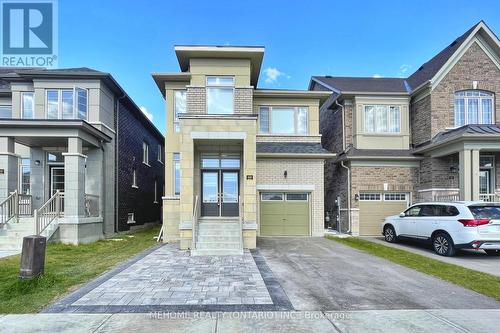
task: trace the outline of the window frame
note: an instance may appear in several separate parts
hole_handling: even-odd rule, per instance
[[[207,75],[205,78],[205,110],[206,114],[215,115],[231,115],[235,114],[235,77],[230,75]],[[232,113],[209,113],[208,92],[209,88],[210,89],[232,90]],[[210,78],[231,78],[233,82],[232,85],[223,85],[209,84],[208,82]]]
[[[363,124],[363,133],[370,135],[400,135],[402,132],[402,105],[396,104],[363,104],[363,112],[362,116]],[[386,117],[386,131],[377,131],[377,124],[376,122],[377,118],[376,113],[378,107],[385,107]],[[391,112],[390,112],[392,108],[399,110],[398,125],[398,131],[390,131],[391,126]],[[368,129],[366,118],[367,108],[373,107],[373,130],[368,132],[367,127]]]
[[[176,89],[174,90],[173,91],[173,129],[174,133],[179,133],[180,131],[180,121],[178,117],[178,115],[181,113],[177,113],[176,102],[177,99],[176,94],[179,93],[184,93],[185,97],[184,95],[185,110],[187,113],[187,89]]]
[[[148,166],[150,166],[149,161],[149,144],[148,142],[143,140],[143,144],[142,151],[143,152],[142,163]]]
[[[266,202],[284,202],[285,200],[285,193],[283,192],[261,192],[260,197],[261,201]],[[264,196],[266,195],[280,195],[281,197],[282,198],[278,200],[270,199],[265,199]]]
[[[137,188],[135,189],[139,188],[137,184],[137,174],[136,169],[133,169],[132,176],[132,188]]]
[[[29,158],[22,158],[20,159],[19,170],[19,186],[20,194],[24,194],[29,195],[31,194],[31,159]],[[24,170],[27,170],[28,183],[24,182]],[[27,189],[28,189],[27,193],[25,193],[24,189],[24,185],[27,185]],[[26,164],[24,163],[27,162]]]
[[[0,119],[12,119],[12,104],[8,105],[9,104],[2,104],[4,105],[0,105],[0,109],[5,108],[9,108],[10,112],[10,117],[4,118],[0,117]]]
[[[76,86],[72,88],[51,88],[45,89],[45,119],[56,120],[62,120],[66,119],[73,120],[83,120],[88,121],[89,99],[89,89]],[[73,103],[72,108],[72,118],[63,118],[63,92],[72,92],[72,99]],[[49,92],[57,92],[57,118],[49,118]],[[79,118],[78,97],[78,91],[84,91],[86,95],[85,118]]]
[[[163,146],[160,144],[158,144],[157,150],[158,148],[157,155],[157,161],[163,164],[164,160]]]
[[[35,93],[32,91],[25,91],[21,92],[21,119],[35,119],[35,105],[34,101]],[[27,95],[31,95],[32,102],[32,108],[31,113],[32,111],[32,116],[29,118],[24,116],[25,104],[24,96],[26,96]]]
[[[310,120],[309,108],[308,106],[292,105],[259,105],[259,119],[258,123],[259,129],[259,134],[271,135],[290,136],[299,136],[303,135],[305,136],[309,135],[309,118]],[[294,133],[278,133],[274,131],[272,124],[273,124],[272,118],[273,110],[276,109],[294,109]],[[304,109],[306,114],[306,118],[305,123],[306,124],[304,133],[299,133],[298,129],[299,109]],[[268,132],[262,132],[261,127],[261,120],[263,118],[261,113],[262,109],[267,109],[267,118]]]
[[[127,224],[134,224],[136,223],[135,218],[135,213],[133,212],[129,212],[127,215]]]
[[[467,89],[465,90],[459,90],[454,92],[453,97],[453,123],[455,128],[471,124],[495,124],[495,94],[489,91],[478,89]],[[469,105],[468,101],[475,98],[478,102],[477,117],[478,118],[476,123],[471,123],[468,121],[469,115],[468,108],[469,110]],[[483,100],[491,100],[491,122],[487,123],[483,121]],[[457,106],[456,101],[462,99],[464,104],[464,115],[463,124],[457,124]],[[477,92],[479,96],[467,96],[467,92]],[[487,96],[481,96],[480,93],[487,94]]]
[[[358,200],[361,201],[382,201],[383,196],[382,193],[378,192],[362,192],[364,193],[359,193],[359,197]],[[378,199],[372,199],[372,197],[362,197],[364,196],[378,196]]]
[[[179,152],[174,152],[172,156],[172,162],[173,160],[172,167],[173,165],[172,172],[172,177],[173,181],[172,185],[172,189],[174,196],[180,196],[181,192],[181,173],[180,164],[181,156]],[[176,171],[176,167],[178,164],[179,172],[179,187],[177,192],[176,184],[177,182]]]
[[[155,178],[154,183],[154,199],[153,203],[156,204],[158,204],[158,196],[157,185],[157,181]]]
[[[384,201],[393,202],[407,202],[408,200],[408,195],[407,193],[399,192],[387,192],[389,193],[384,193],[383,198]],[[388,196],[404,196],[404,199],[398,198],[400,199],[387,199]]]

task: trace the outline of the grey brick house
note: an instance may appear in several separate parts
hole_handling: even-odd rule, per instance
[[[163,158],[164,137],[146,117],[110,74],[86,68],[54,69],[0,68],[0,250],[19,250],[24,235],[38,233],[73,244],[93,241],[118,232],[128,230],[133,226],[161,220],[161,208],[164,173]]]
[[[329,215],[340,220],[343,231],[364,235],[378,234],[381,220],[386,216],[399,213],[412,202],[426,200],[499,200],[500,180],[500,105],[498,97],[500,93],[500,41],[482,20],[459,37],[407,78],[371,78],[318,76],[312,77],[309,89],[332,91],[332,95],[322,106],[320,113],[320,129],[323,147],[337,154],[336,158],[329,161],[325,169],[325,208]]]

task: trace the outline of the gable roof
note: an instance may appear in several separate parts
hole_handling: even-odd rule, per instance
[[[405,78],[384,78],[362,77],[343,77],[321,76],[313,76],[312,80],[324,85],[339,93],[354,92],[381,92],[404,93],[408,92],[404,82]]]

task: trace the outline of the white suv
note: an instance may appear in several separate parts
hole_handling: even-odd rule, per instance
[[[394,243],[401,239],[415,239],[430,242],[437,254],[445,256],[454,256],[456,249],[466,248],[483,250],[489,255],[500,255],[500,203],[471,202],[462,201],[458,202],[434,202],[414,204],[398,216],[391,216],[386,218],[382,227],[382,232],[387,242]]]

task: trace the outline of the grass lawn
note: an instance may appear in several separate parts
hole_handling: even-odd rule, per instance
[[[500,277],[450,264],[406,251],[390,247],[354,237],[343,238],[333,237],[328,237],[328,239],[333,240],[345,245],[352,247],[412,269],[422,272],[452,283],[472,290],[487,296],[500,300]]]
[[[156,241],[153,237],[158,235],[159,227],[153,227],[125,235],[117,236],[113,239],[121,239],[120,241],[110,240],[103,240],[91,244],[75,246],[56,243],[49,243],[46,250],[45,274],[37,279],[29,280],[22,280],[18,278],[20,262],[20,255],[6,258],[0,259],[0,313],[27,313],[38,312],[45,306],[51,303],[56,299],[81,284],[97,276],[130,257],[154,245]]]

